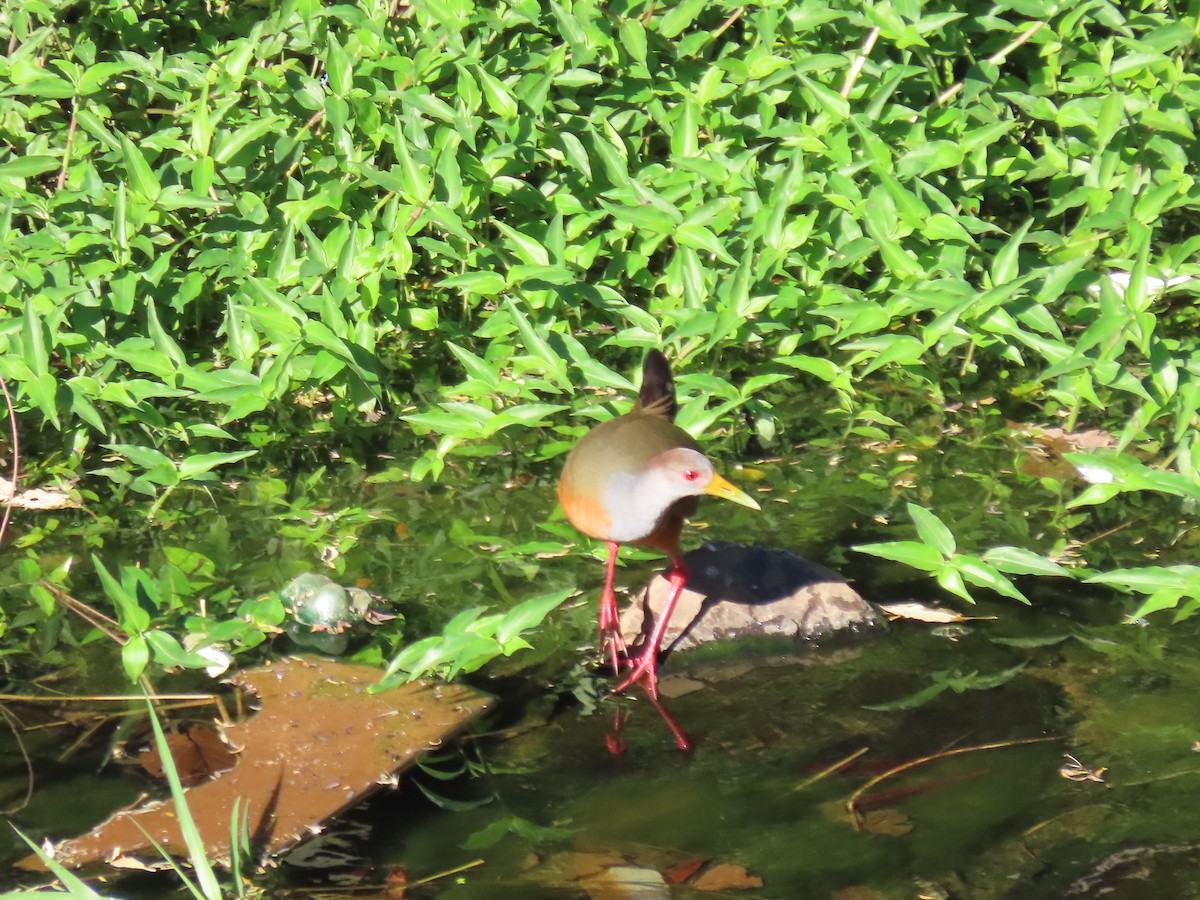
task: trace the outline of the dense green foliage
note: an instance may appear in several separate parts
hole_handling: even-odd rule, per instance
[[[1079,502],[1101,502],[1122,490],[1161,490],[1154,476],[1171,476],[1174,496],[1198,497],[1200,373],[1190,279],[1198,246],[1196,18],[1163,3],[1116,4],[1102,0],[1006,0],[968,10],[938,2],[609,3],[525,0],[476,6],[468,0],[175,4],[7,2],[0,21],[0,372],[14,393],[27,473],[87,473],[85,499],[107,490],[159,512],[171,491],[325,446],[353,456],[379,415],[401,415],[418,438],[395,471],[416,481],[439,478],[448,462],[520,449],[527,461],[557,457],[581,430],[568,416],[595,401],[583,388],[628,388],[624,374],[647,346],[664,346],[680,364],[681,424],[696,430],[747,428],[762,445],[788,446],[776,405],[803,390],[860,436],[886,437],[894,425],[876,387],[901,388],[938,402],[1000,393],[1005,408],[1109,426],[1150,453],[1156,470],[1116,453],[1107,464],[1121,475]],[[175,575],[205,573],[205,560],[165,570],[158,589],[141,569],[101,577],[125,632],[170,663],[178,646],[141,639],[153,622],[188,612]],[[925,564],[962,588],[963,559],[926,519],[937,555]],[[225,626],[219,637],[254,644],[258,605]],[[1158,608],[1198,596],[1191,572],[1176,572]],[[18,582],[66,578],[30,556]],[[47,615],[55,604],[44,585],[34,598]]]

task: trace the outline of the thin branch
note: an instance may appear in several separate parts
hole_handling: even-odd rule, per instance
[[[799,784],[792,790],[801,791],[843,769],[855,760],[868,752],[869,748],[863,747],[846,757],[837,761]]]
[[[119,645],[123,646],[129,639],[116,633],[115,629],[120,629],[119,623],[90,606],[80,601],[68,594],[58,586],[42,578],[38,583],[52,594],[58,601],[103,633],[111,640]]]
[[[56,183],[56,191],[60,191],[64,188],[73,147],[73,142],[77,131],[76,102],[72,101],[70,121],[63,160]]]
[[[319,122],[324,118],[325,113],[323,109],[314,113],[306,122],[297,133],[294,138],[297,143],[297,148],[301,153],[288,169],[281,181],[285,182],[291,177],[299,166],[303,157],[303,149],[299,144],[299,140],[305,133],[309,131]]]
[[[3,515],[0,519],[0,544],[2,544],[11,516],[12,507],[18,492],[18,483],[20,458],[19,437],[15,409],[5,379],[0,376],[0,389],[3,393],[6,403],[10,427],[12,450],[12,476],[11,493],[5,503]]]
[[[25,704],[43,703],[52,704],[77,703],[119,703],[134,702],[141,703],[145,698],[141,694],[131,695],[48,695],[0,694],[0,702],[9,702]],[[210,693],[150,693],[150,699],[156,701],[189,701],[189,705],[203,705],[209,703],[219,703],[218,696]]]
[[[907,770],[954,756],[972,753],[1063,740],[1059,735],[999,742],[947,750],[908,761],[880,774],[866,782],[855,791],[847,801],[846,808],[855,831],[861,830],[861,820],[857,806],[859,802],[867,792],[880,783]]]
[[[848,71],[842,87],[839,94],[844,98],[848,98],[855,82],[872,50],[880,31],[879,27],[872,27],[867,34],[859,53]]]
[[[434,881],[464,872],[484,864],[486,860],[480,859],[475,860],[415,881],[408,882],[407,887],[413,887],[430,883]]]
[[[988,58],[987,62],[996,65],[1001,65],[1006,59],[1009,54],[1032,38],[1046,23],[1042,20],[1030,26],[1020,35],[999,51]],[[960,80],[938,95],[933,104],[942,105],[959,93],[964,88],[964,81]]]
[[[14,714],[4,707],[0,705],[0,713],[8,724],[25,764],[27,772],[27,786],[25,795],[17,805],[8,807],[1,811],[6,815],[10,815],[23,809],[27,806],[32,796],[35,785],[35,772],[33,764],[22,739],[20,730],[23,726]]]
[[[744,11],[744,7],[740,7],[730,14],[712,35],[714,39],[719,37],[741,17]]]

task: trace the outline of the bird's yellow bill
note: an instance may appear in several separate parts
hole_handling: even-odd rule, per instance
[[[705,490],[705,494],[722,498],[756,510],[760,509],[759,504],[751,497],[743,491],[732,484],[719,474],[715,474]]]

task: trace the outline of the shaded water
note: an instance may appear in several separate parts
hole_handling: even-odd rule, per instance
[[[636,707],[623,727],[625,753],[613,757],[605,747],[611,715],[541,717],[541,725],[487,752],[498,804],[468,814],[432,816],[406,826],[400,808],[379,827],[380,855],[419,872],[437,871],[479,856],[488,862],[459,885],[430,893],[447,898],[587,896],[576,876],[575,854],[609,854],[630,865],[662,870],[692,857],[742,866],[764,882],[750,897],[914,897],[921,888],[959,897],[1093,896],[1095,885],[1120,886],[1120,858],[1136,875],[1124,897],[1180,896],[1195,890],[1200,869],[1187,853],[1196,840],[1200,769],[1193,713],[1199,666],[1189,657],[1116,661],[1073,639],[1029,650],[996,641],[1072,631],[1059,616],[1029,612],[1019,622],[985,623],[953,642],[906,624],[871,642],[783,655],[746,652],[733,659],[674,661],[671,670],[711,684],[668,705],[698,744],[693,756],[681,755],[647,703],[637,699],[607,706]],[[863,707],[899,699],[930,683],[931,673],[952,669],[993,673],[1024,664],[1014,678],[991,690],[945,692],[913,710],[872,711]],[[484,853],[462,849],[479,830],[509,814],[570,830],[570,834],[538,843],[514,834]],[[942,759],[887,778],[868,792],[856,806],[863,820],[856,831],[846,803],[864,781],[904,762],[992,743],[1002,745]],[[1103,782],[1069,780],[1058,773],[1067,752],[1102,774]],[[813,777],[861,749],[868,751],[844,769],[814,782]],[[1045,736],[1049,742],[1006,745]]]
[[[428,788],[459,801],[496,799],[467,812],[443,812],[409,786],[367,811],[373,837],[360,847],[381,873],[402,866],[413,880],[480,860],[484,864],[408,892],[417,898],[586,897],[591,870],[616,865],[654,874],[696,859],[740,867],[763,884],[735,893],[747,897],[1089,897],[1104,887],[1114,897],[1184,896],[1200,890],[1194,846],[1200,839],[1200,731],[1193,706],[1200,680],[1195,623],[1125,626],[1117,601],[1063,582],[1021,582],[1035,606],[987,600],[968,612],[998,617],[949,631],[899,622],[887,632],[800,646],[774,644],[711,648],[670,658],[664,690],[696,688],[665,703],[697,745],[690,756],[677,751],[664,724],[643,696],[595,699],[604,682],[586,669],[602,567],[595,559],[560,553],[574,535],[553,509],[551,470],[509,484],[416,486],[371,480],[350,467],[283,492],[280,481],[248,482],[217,516],[203,503],[187,522],[189,536],[154,534],[145,551],[152,555],[166,539],[237,563],[230,576],[246,595],[281,585],[329,545],[342,556],[344,581],[366,580],[407,618],[407,638],[419,637],[467,606],[493,605],[577,583],[584,597],[553,614],[536,646],[474,681],[501,698],[501,709],[461,751],[482,777],[449,782],[417,775]],[[1073,513],[1020,469],[1017,442],[941,438],[902,446],[821,449],[733,475],[740,483],[764,485],[762,514],[710,501],[686,541],[714,537],[780,545],[837,568],[872,602],[939,598],[933,583],[848,550],[852,544],[912,537],[902,511],[908,499],[934,509],[952,526],[964,551],[1002,544],[1069,551],[1072,541],[1090,541],[1109,560],[1132,566],[1147,554],[1182,553],[1189,540],[1172,510],[1110,506],[1090,517]],[[66,770],[41,761],[35,801],[13,821],[34,836],[64,837],[103,817],[139,784],[99,770],[96,758]],[[867,780],[907,761],[993,743],[1006,746],[949,756],[886,778],[863,797],[857,831],[846,802]],[[651,555],[631,554],[618,582],[633,589],[660,565]],[[23,785],[21,757],[6,743],[3,760],[8,795]],[[921,706],[878,709],[941,682],[951,685]],[[1104,780],[1070,780],[1059,772],[1069,754]],[[309,872],[285,867],[278,895],[310,883]],[[864,748],[866,752],[835,773],[813,778]],[[369,647],[359,654],[368,662],[387,657],[385,648]],[[625,752],[610,753],[616,716]],[[670,896],[694,895],[695,875]]]

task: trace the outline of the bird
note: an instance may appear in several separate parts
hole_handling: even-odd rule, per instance
[[[644,679],[647,692],[657,700],[657,660],[665,628],[688,578],[679,542],[685,520],[697,510],[699,496],[707,495],[723,498],[756,510],[759,503],[720,475],[689,433],[674,423],[677,407],[674,383],[668,358],[659,350],[652,349],[645,356],[638,399],[632,411],[595,426],[579,440],[565,461],[558,487],[559,501],[568,521],[584,535],[605,542],[607,549],[606,577],[600,600],[598,620],[602,652],[607,651],[615,673],[619,674],[623,663],[632,669],[614,689],[618,693]],[[653,548],[667,555],[671,563],[667,576],[672,589],[665,607],[637,656],[631,660],[621,630],[613,585],[619,546],[631,544]]]

